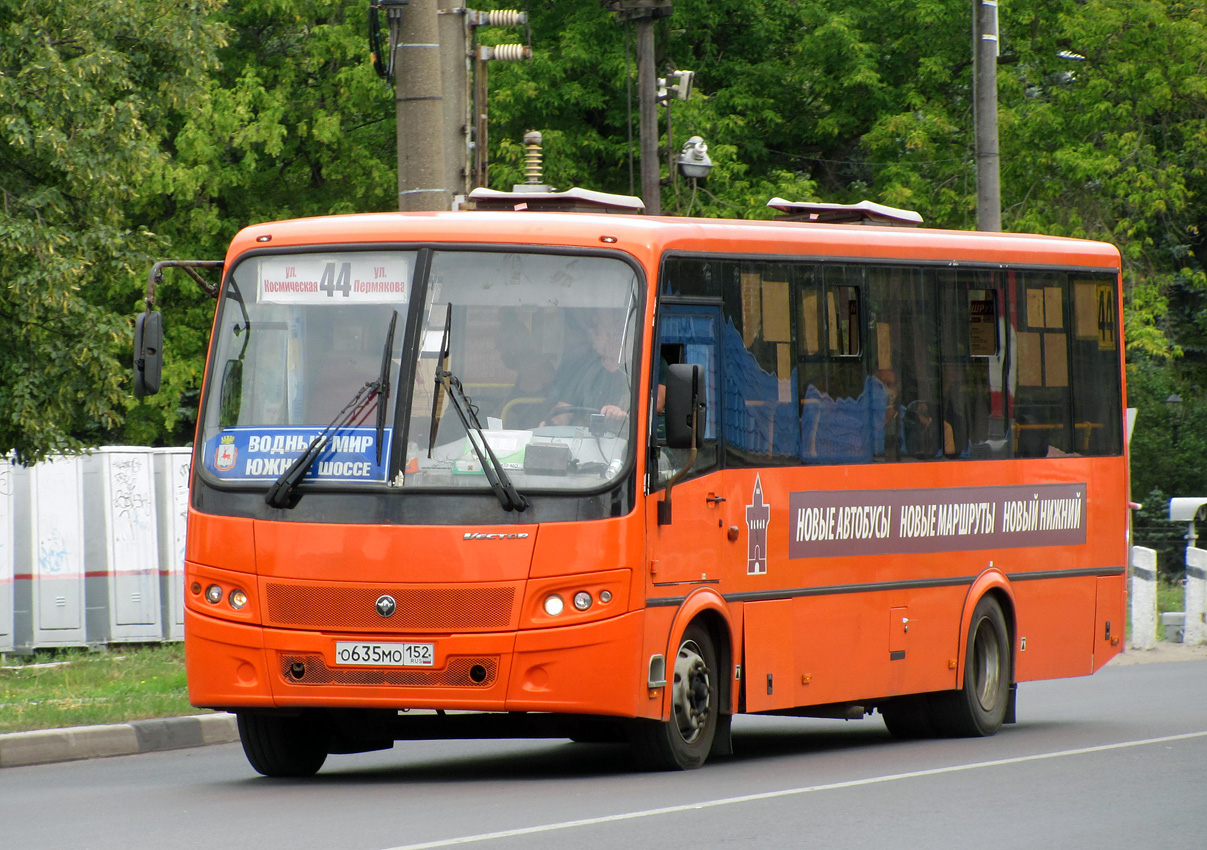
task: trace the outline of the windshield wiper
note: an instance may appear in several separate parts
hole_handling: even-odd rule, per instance
[[[487,441],[473,406],[464,394],[460,380],[452,373],[446,370],[438,370],[436,377],[448,393],[452,406],[466,429],[468,438],[478,457],[487,480],[504,510],[509,511],[524,511],[529,505],[528,500],[516,490],[508,475]]]
[[[366,395],[370,391],[377,391],[379,385],[375,380],[364,384],[349,403],[337,415],[308,445],[304,451],[274,483],[265,495],[265,501],[269,506],[277,508],[294,508],[302,496],[298,491],[299,485],[317,458],[325,449],[334,434],[348,425],[363,409],[374,396],[374,392]]]
[[[388,369],[397,315],[395,310],[389,326],[381,369],[377,380],[365,383],[348,403],[335,417],[307,446],[301,455],[283,472],[266,493],[265,502],[271,507],[292,509],[300,500],[302,494],[298,490],[302,481],[319,456],[326,448],[334,434],[344,428],[376,397],[378,401],[377,424],[377,464],[381,462],[381,447],[384,430],[384,410],[389,393]]]
[[[393,341],[398,314],[395,310],[390,321],[382,354],[382,361],[377,383],[378,387],[378,405],[376,417],[376,463],[380,467],[382,459],[384,429],[386,417],[386,410],[390,393],[389,369],[393,345]]]
[[[504,510],[521,512],[530,505],[528,499],[518,492],[486,439],[476,413],[476,409],[464,393],[461,382],[448,368],[449,363],[452,308],[451,302],[448,307],[435,378],[436,383],[429,441],[429,458],[436,439],[438,425],[442,411],[441,403],[444,391],[448,395],[454,409],[466,430],[468,439],[478,457],[488,482]]]
[[[445,324],[440,349],[438,353],[436,382],[434,391],[431,417],[429,425],[428,458],[431,458],[437,440],[439,425],[443,415],[443,395],[444,385],[441,381],[439,373],[448,369],[450,358],[449,343],[450,345],[452,305],[450,301],[447,307]]]

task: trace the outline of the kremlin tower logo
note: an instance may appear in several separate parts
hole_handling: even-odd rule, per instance
[[[752,504],[746,505],[746,520],[748,532],[748,560],[747,571],[749,575],[758,575],[765,574],[767,570],[767,529],[769,521],[770,507],[764,503],[760,477],[756,476],[756,480],[752,498]]]

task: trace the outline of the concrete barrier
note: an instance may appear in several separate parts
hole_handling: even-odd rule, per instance
[[[1139,650],[1151,650],[1156,648],[1158,638],[1157,631],[1157,585],[1158,575],[1157,554],[1155,550],[1137,546],[1132,548],[1132,563],[1130,587],[1130,601],[1131,635],[1129,648]]]
[[[1207,642],[1207,550],[1188,547],[1186,553],[1185,614],[1183,642],[1189,645],[1198,645]]]

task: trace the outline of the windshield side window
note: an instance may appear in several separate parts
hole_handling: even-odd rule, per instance
[[[404,346],[403,331],[415,260],[414,252],[362,252],[262,254],[241,261],[226,281],[216,323],[209,388],[203,417],[204,471],[227,483],[275,481],[329,425],[341,423],[306,475],[306,483],[383,483],[387,477],[396,387]]]

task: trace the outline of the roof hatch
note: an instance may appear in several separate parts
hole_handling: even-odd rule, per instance
[[[833,204],[806,202],[792,202],[776,197],[767,202],[767,206],[782,213],[776,220],[822,223],[890,225],[897,226],[919,226],[923,221],[922,216],[915,211],[895,208],[864,200],[856,204]]]

